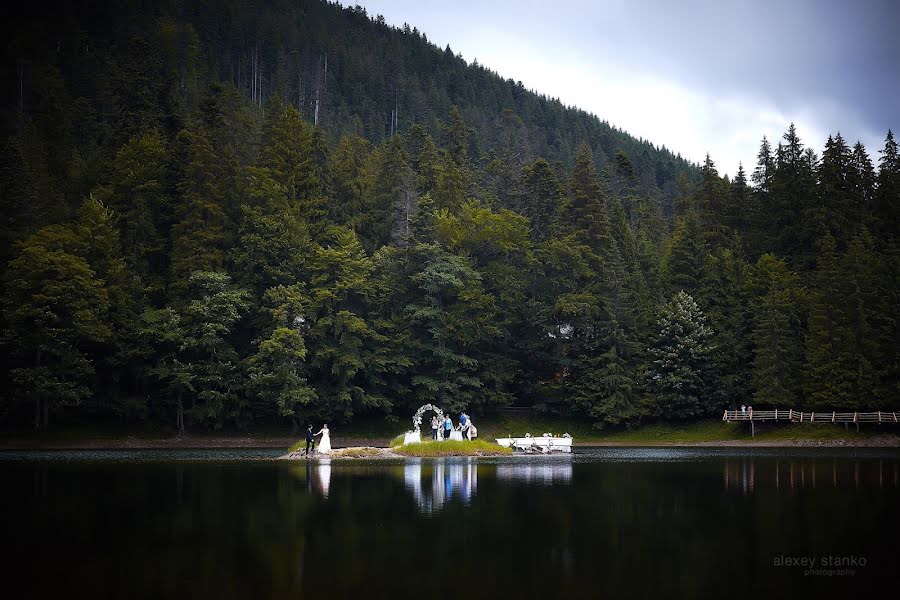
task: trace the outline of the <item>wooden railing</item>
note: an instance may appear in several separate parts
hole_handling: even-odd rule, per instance
[[[733,422],[747,421],[751,422],[766,421],[786,421],[794,423],[885,423],[900,423],[900,413],[884,411],[866,412],[847,412],[825,411],[814,412],[796,411],[792,409],[778,409],[774,410],[756,410],[746,411],[736,410],[725,410],[722,421]]]

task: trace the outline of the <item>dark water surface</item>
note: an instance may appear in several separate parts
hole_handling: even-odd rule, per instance
[[[275,462],[271,450],[1,452],[5,597],[104,598],[581,598],[656,597],[713,598],[852,597],[879,590],[892,596],[900,567],[900,453],[894,450],[736,449],[584,449],[569,457],[298,463]]]

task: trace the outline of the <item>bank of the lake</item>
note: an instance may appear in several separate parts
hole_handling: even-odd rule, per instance
[[[633,446],[737,447],[900,447],[900,427],[893,425],[866,425],[858,433],[854,427],[826,424],[757,424],[755,438],[747,424],[729,423],[713,420],[690,423],[655,423],[627,430],[598,430],[588,422],[540,417],[476,417],[481,441],[491,443],[495,438],[528,433],[539,435],[545,432],[572,434],[576,447]],[[297,436],[281,431],[258,431],[238,433],[192,433],[180,437],[164,431],[124,429],[119,427],[106,429],[63,429],[40,435],[24,433],[0,435],[0,449],[126,449],[289,448],[298,440]],[[387,448],[398,433],[405,429],[405,423],[381,419],[332,427],[332,445],[336,448],[363,447]]]

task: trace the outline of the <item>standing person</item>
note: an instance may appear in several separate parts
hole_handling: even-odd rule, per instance
[[[439,425],[437,416],[436,415],[431,418],[432,440],[436,442],[438,435],[438,425]]]
[[[314,450],[315,446],[315,441],[312,429],[312,424],[308,424],[306,431],[306,448],[305,455],[308,456],[311,448]]]
[[[468,439],[468,430],[470,423],[470,419],[468,415],[464,412],[462,412],[459,420],[461,433],[464,440]]]
[[[332,451],[330,440],[330,432],[327,424],[324,424],[321,430],[314,435],[322,435],[322,438],[319,444],[319,454],[328,454]]]
[[[443,424],[444,428],[444,439],[449,439],[451,430],[453,426],[452,421],[449,416],[446,416]]]

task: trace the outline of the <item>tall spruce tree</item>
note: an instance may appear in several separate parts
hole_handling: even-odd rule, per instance
[[[661,416],[666,419],[688,419],[716,413],[724,407],[720,386],[719,375],[716,370],[714,333],[706,317],[692,297],[681,290],[662,309],[648,354],[649,365],[646,383],[649,391],[654,394]]]
[[[753,363],[753,398],[755,403],[771,406],[797,406],[800,402],[804,377],[802,371],[804,359],[802,335],[804,292],[797,274],[789,270],[785,261],[765,253],[756,263],[751,286],[752,292],[753,328],[751,334],[755,351]]]

